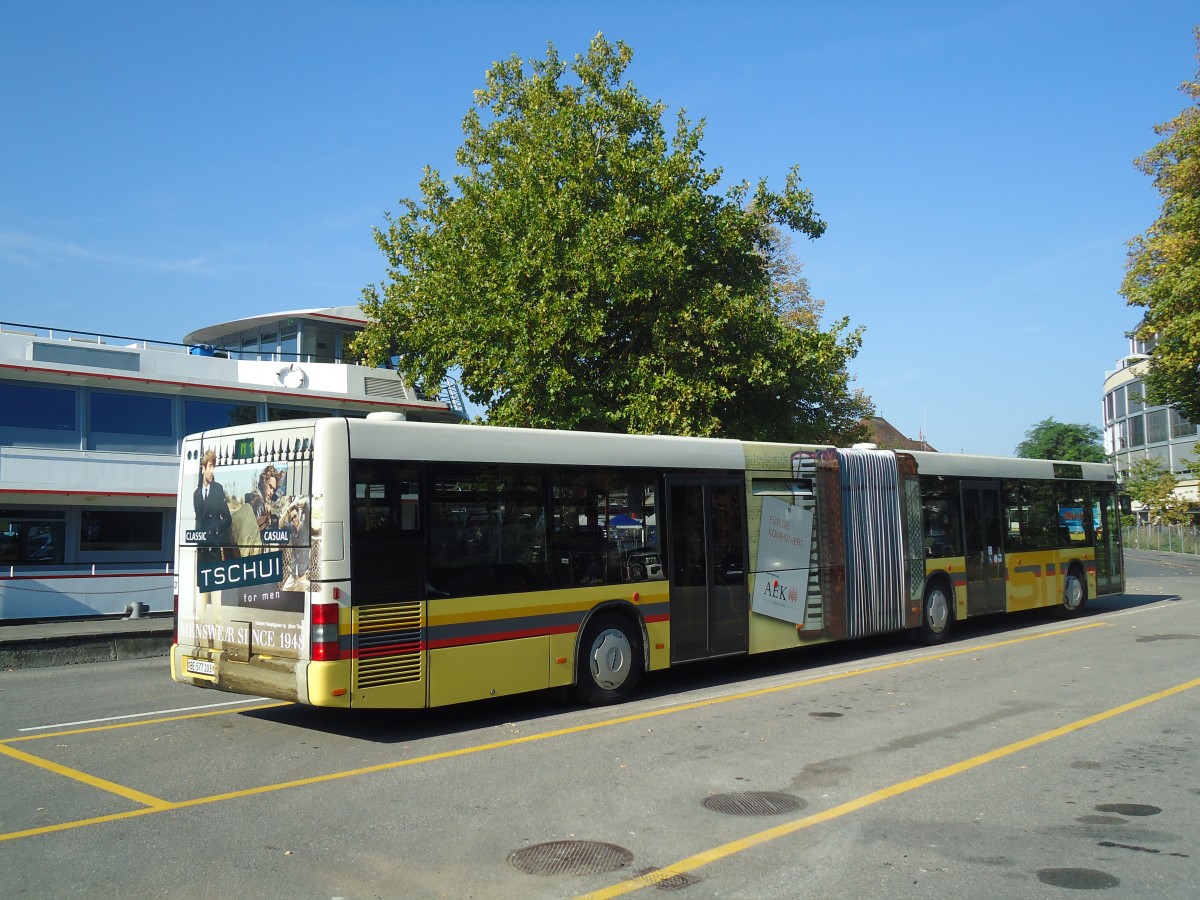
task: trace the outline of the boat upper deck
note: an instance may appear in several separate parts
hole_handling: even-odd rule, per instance
[[[328,311],[309,311],[243,320],[196,331],[179,343],[0,321],[0,382],[8,380],[55,384],[103,386],[105,390],[193,395],[213,399],[244,399],[295,412],[361,414],[372,411],[396,411],[424,421],[462,421],[467,415],[458,383],[446,378],[437,397],[422,396],[394,370],[361,365],[346,358],[349,335],[363,326],[362,320],[330,314],[343,308]]]

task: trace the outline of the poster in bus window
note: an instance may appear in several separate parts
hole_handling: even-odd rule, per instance
[[[798,624],[804,624],[806,606],[812,533],[813,510],[811,505],[792,504],[775,497],[765,496],[762,500],[762,511],[757,551],[756,570],[751,607],[754,612]]]
[[[313,535],[310,500],[304,482],[304,463],[298,460],[218,462],[218,452],[210,448],[201,453],[198,480],[192,496],[193,527],[185,530],[185,543],[197,546],[196,586],[206,605],[302,612],[310,576]]]
[[[819,631],[823,620],[823,609],[818,570],[814,568],[816,509],[816,478],[818,451],[811,449],[795,449],[788,454],[771,445],[746,445],[746,470],[751,474],[751,495],[746,508],[750,567],[750,604],[752,613],[792,624],[798,628]]]
[[[1060,506],[1058,512],[1060,533],[1068,537],[1070,541],[1084,541],[1086,537],[1084,526],[1084,509],[1080,507],[1064,507]]]

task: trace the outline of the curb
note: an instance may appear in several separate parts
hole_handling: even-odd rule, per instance
[[[159,632],[69,636],[26,639],[0,643],[0,670],[35,668],[143,658],[166,657],[170,651],[172,632],[168,630]]]

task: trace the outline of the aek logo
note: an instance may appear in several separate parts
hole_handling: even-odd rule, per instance
[[[793,603],[798,602],[798,591],[793,587],[787,587],[776,580],[771,580],[766,583],[762,594],[775,600]]]

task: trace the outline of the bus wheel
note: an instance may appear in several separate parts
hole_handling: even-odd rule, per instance
[[[1068,572],[1064,585],[1062,608],[1063,615],[1074,616],[1081,612],[1087,600],[1087,584],[1082,572],[1078,566],[1072,566]]]
[[[953,622],[952,603],[943,581],[933,581],[927,588],[923,604],[920,635],[924,643],[932,645],[941,643],[947,638]]]
[[[603,705],[622,701],[630,695],[640,678],[644,667],[640,634],[627,618],[609,613],[602,613],[594,618],[585,631],[580,642],[575,695],[580,701],[593,705]]]

